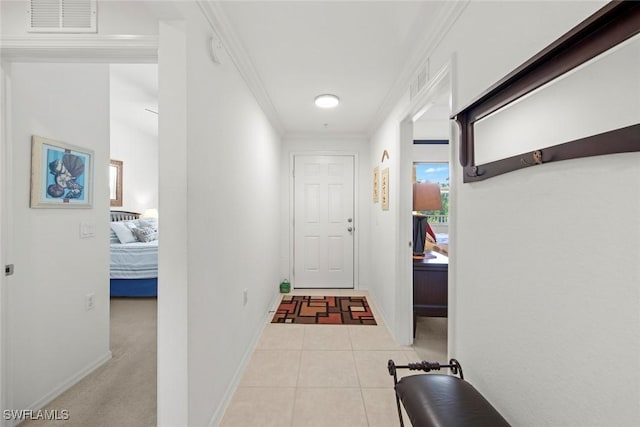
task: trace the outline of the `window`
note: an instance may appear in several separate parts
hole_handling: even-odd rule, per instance
[[[438,211],[422,211],[421,213],[429,218],[426,220],[431,224],[448,224],[449,198],[449,163],[439,163],[434,162],[430,163],[414,163],[415,182],[429,182],[439,184],[441,189],[442,209]]]

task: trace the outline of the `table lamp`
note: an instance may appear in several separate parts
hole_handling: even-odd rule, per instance
[[[158,218],[158,210],[154,208],[150,208],[145,210],[141,217],[144,218]]]

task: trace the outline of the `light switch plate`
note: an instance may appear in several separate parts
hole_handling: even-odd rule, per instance
[[[94,237],[96,228],[95,223],[87,222],[81,222],[80,225],[80,237],[83,238],[87,238]]]

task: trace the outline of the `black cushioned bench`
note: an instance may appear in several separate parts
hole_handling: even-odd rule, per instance
[[[406,365],[397,365],[390,359],[388,363],[389,374],[393,376],[400,426],[404,426],[400,403],[402,402],[413,427],[503,427],[511,426],[484,397],[469,383],[464,380],[462,369],[457,360],[452,359],[446,366],[436,362],[423,361]],[[448,367],[455,376],[459,374],[459,378],[451,375],[435,374],[423,374],[407,376],[397,381],[396,369],[418,370],[428,372]]]

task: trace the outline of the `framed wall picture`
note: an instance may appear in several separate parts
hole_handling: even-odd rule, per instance
[[[109,176],[110,194],[110,206],[115,207],[123,207],[123,161],[111,159],[110,162]]]
[[[32,136],[31,182],[31,191],[30,208],[92,208],[93,169],[93,162],[94,152],[91,150],[38,136]]]
[[[379,168],[377,165],[373,170],[373,200],[374,204],[379,202]]]
[[[381,180],[381,200],[382,210],[389,210],[389,168],[382,169]]]

